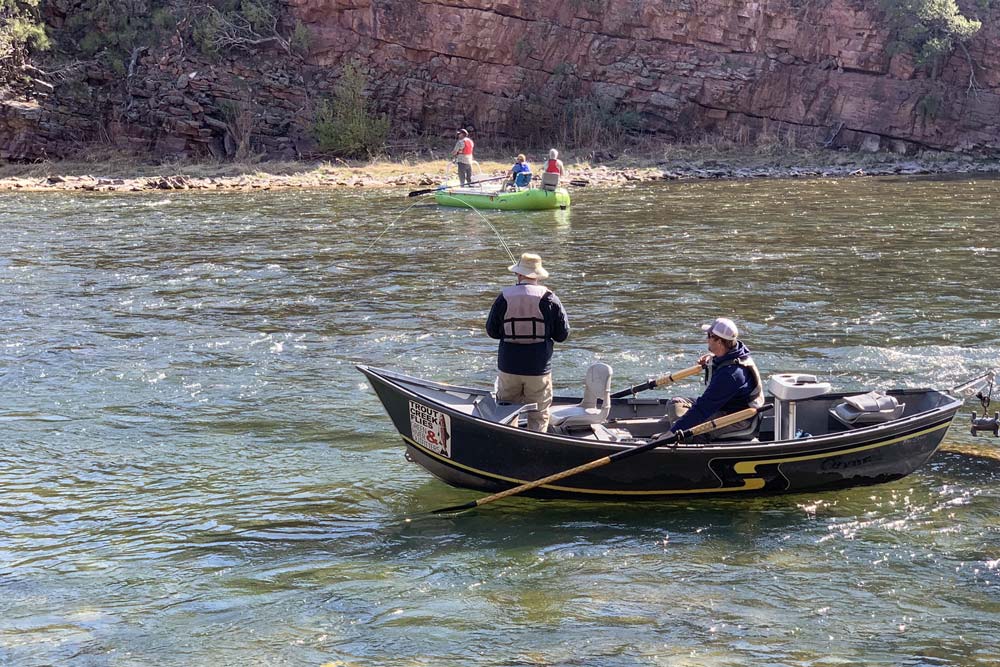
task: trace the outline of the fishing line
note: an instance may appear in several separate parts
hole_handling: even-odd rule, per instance
[[[445,194],[440,195],[454,199],[477,214],[489,227],[495,234],[499,240],[502,247],[510,259],[512,264],[516,264],[517,262],[507,243],[505,241],[496,228],[480,211],[467,202],[455,197]]]
[[[366,253],[387,233],[404,214],[414,207],[423,203],[424,202],[418,201],[403,210],[392,221],[369,245],[365,250],[364,253]]]

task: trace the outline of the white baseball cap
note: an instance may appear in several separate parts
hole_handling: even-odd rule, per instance
[[[700,327],[708,334],[716,336],[725,340],[734,340],[739,336],[739,332],[737,326],[731,319],[725,318],[718,318],[709,324],[705,324]]]

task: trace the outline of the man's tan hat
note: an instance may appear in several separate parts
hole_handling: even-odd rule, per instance
[[[524,276],[532,279],[547,278],[550,274],[542,267],[542,261],[539,255],[532,253],[523,253],[518,263],[508,267],[508,270],[516,274]]]

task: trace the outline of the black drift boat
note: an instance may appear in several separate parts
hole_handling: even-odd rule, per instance
[[[970,388],[992,376],[992,372],[945,392],[932,389],[906,389],[861,394],[832,392],[830,385],[806,374],[775,374],[766,385],[772,409],[755,418],[748,428],[707,444],[664,444],[630,458],[531,489],[526,496],[631,499],[710,494],[766,494],[811,491],[875,484],[898,479],[911,473],[934,455]],[[443,384],[368,366],[357,366],[370,382],[405,444],[407,457],[450,485],[491,493],[502,491],[649,443],[653,436],[670,428],[664,420],[667,398],[614,397],[610,392],[610,367],[597,363],[588,370],[584,399],[554,398],[549,433],[526,431],[524,411],[535,406],[498,403],[490,389]]]

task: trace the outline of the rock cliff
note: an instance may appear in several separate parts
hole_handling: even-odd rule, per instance
[[[545,3],[511,0],[286,0],[286,24],[301,22],[310,32],[309,51],[302,59],[274,50],[208,60],[186,47],[180,37],[159,49],[138,54],[129,76],[123,78],[96,70],[86,73],[91,90],[84,94],[56,80],[40,80],[32,93],[0,103],[0,156],[24,159],[71,156],[89,142],[99,141],[164,156],[232,155],[244,141],[269,157],[290,157],[310,152],[314,105],[330,93],[344,64],[352,61],[367,74],[373,106],[391,116],[394,136],[442,132],[460,125],[473,127],[480,136],[498,135],[530,140],[567,121],[565,109],[588,106],[631,117],[636,127],[674,139],[715,133],[742,142],[764,134],[799,143],[889,149],[901,152],[920,148],[1000,153],[1000,10],[982,8],[975,0],[961,4],[966,15],[979,17],[984,25],[965,50],[956,50],[933,77],[905,53],[893,54],[875,0],[562,0]]]

